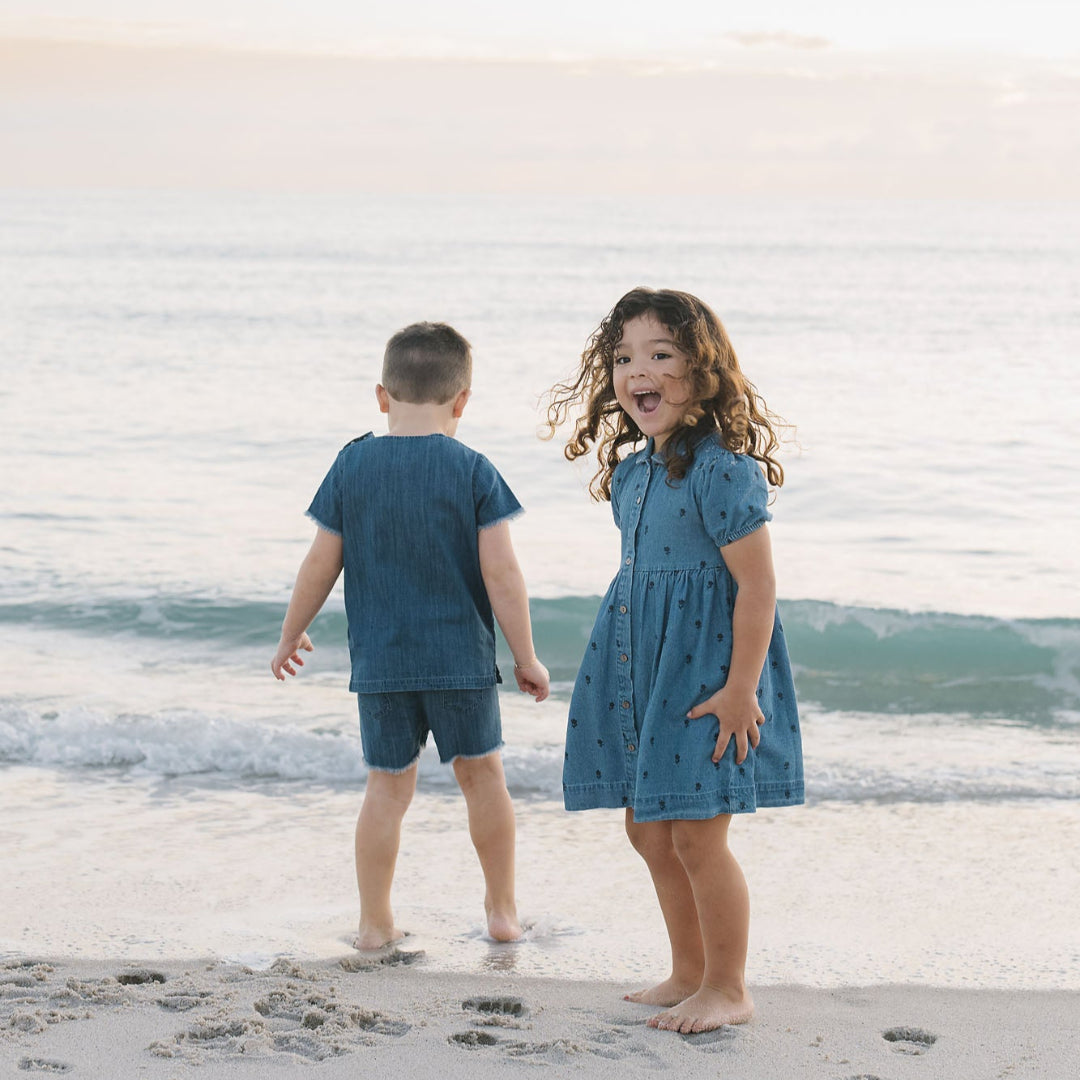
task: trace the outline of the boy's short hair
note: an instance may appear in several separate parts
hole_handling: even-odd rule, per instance
[[[388,394],[397,401],[418,404],[430,403],[445,404],[471,386],[472,361],[470,343],[458,332],[445,323],[419,322],[401,329],[390,338],[385,350],[381,381]]]

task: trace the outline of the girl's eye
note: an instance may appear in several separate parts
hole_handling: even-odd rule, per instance
[[[617,366],[623,364],[628,363],[630,358],[627,356],[616,356],[614,359],[614,364]]]
[[[651,357],[655,360],[664,360],[668,359],[672,355],[662,352],[657,352]]]

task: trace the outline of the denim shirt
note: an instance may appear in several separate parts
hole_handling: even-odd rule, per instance
[[[319,527],[342,537],[346,608],[351,665],[350,690],[357,693],[484,688],[501,681],[496,667],[493,613],[480,570],[477,533],[521,512],[521,506],[494,466],[482,455],[447,435],[373,437],[370,433],[348,443],[338,455],[307,511]]]

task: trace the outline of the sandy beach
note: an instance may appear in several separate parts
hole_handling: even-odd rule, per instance
[[[94,1078],[284,1076],[431,1078],[536,1075],[537,1067],[555,1068],[555,1074],[602,1078],[652,1076],[670,1070],[684,1076],[850,1080],[1005,1077],[1062,1080],[1075,1075],[1075,1054],[1080,1041],[1080,993],[971,990],[901,986],[837,989],[772,986],[754,990],[759,1013],[749,1025],[686,1037],[651,1030],[643,1022],[653,1010],[620,1000],[627,987],[613,983],[515,977],[495,970],[472,974],[425,972],[423,954],[403,947],[372,961],[353,953],[333,962],[297,963],[282,959],[265,971],[213,961],[143,965],[86,961],[11,960],[0,967],[0,1073],[11,1077],[33,1072]]]

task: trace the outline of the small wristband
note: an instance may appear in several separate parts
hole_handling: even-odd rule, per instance
[[[524,664],[522,664],[515,662],[514,667],[515,670],[520,670],[530,666],[537,662],[538,658],[534,655],[534,656],[531,660]]]

